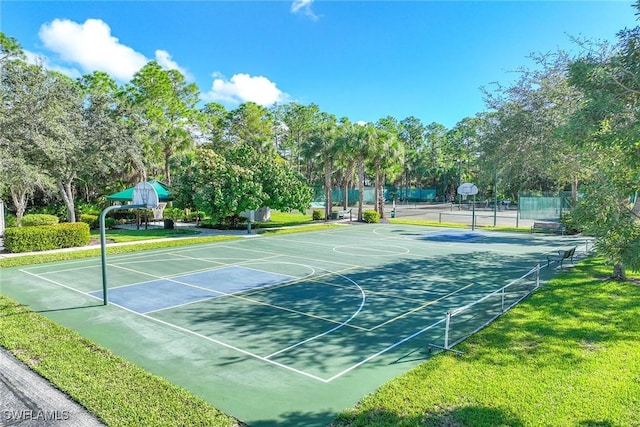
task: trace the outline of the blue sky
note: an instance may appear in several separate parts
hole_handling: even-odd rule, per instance
[[[231,110],[246,100],[268,105],[290,101],[319,104],[320,110],[356,121],[375,121],[390,114],[400,120],[410,116],[416,116],[425,123],[438,122],[450,128],[464,118],[485,110],[480,87],[496,82],[507,83],[516,77],[515,70],[522,66],[530,66],[529,53],[551,52],[561,48],[577,53],[580,49],[571,42],[571,36],[614,41],[619,29],[637,26],[631,1],[357,1],[340,0],[202,1],[30,1],[0,0],[0,30],[19,41],[31,59],[38,57],[49,67],[75,77],[96,70],[104,70],[123,84],[146,62],[154,59],[167,68],[177,68],[199,87],[203,100],[220,102]]]

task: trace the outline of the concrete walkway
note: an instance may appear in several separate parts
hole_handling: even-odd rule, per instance
[[[43,427],[63,426],[68,427],[85,427],[102,426],[105,425],[83,407],[71,399],[33,371],[0,346],[0,426]]]

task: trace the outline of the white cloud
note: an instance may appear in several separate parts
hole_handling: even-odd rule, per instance
[[[127,46],[121,44],[117,38],[112,36],[110,27],[100,19],[87,19],[82,25],[69,20],[56,19],[50,23],[42,25],[39,35],[45,46],[59,55],[62,60],[77,63],[86,73],[98,70],[106,72],[118,80],[130,80],[137,71],[148,62],[147,58],[142,54]]]
[[[169,70],[176,70],[180,72],[184,76],[186,80],[193,81],[194,79],[188,71],[173,60],[168,52],[164,50],[155,50],[155,59],[162,68]]]
[[[261,76],[253,76],[243,73],[233,75],[229,81],[223,76],[218,73],[213,74],[214,80],[210,91],[202,95],[203,99],[207,101],[214,101],[238,104],[245,102],[254,102],[260,105],[267,106],[277,102],[285,102],[289,99],[289,95],[277,88],[276,84],[265,77]]]
[[[313,12],[312,7],[314,0],[293,0],[291,7],[291,12],[295,14],[300,13],[304,14],[304,15],[309,17],[314,20],[318,20],[318,16]]]
[[[78,69],[70,67],[65,67],[55,64],[51,63],[50,59],[45,56],[25,50],[24,51],[26,58],[27,63],[40,65],[51,71],[55,71],[72,78],[78,78],[82,76],[82,73]]]
[[[95,71],[104,71],[117,80],[124,81],[129,81],[139,69],[150,61],[146,56],[123,44],[111,34],[111,27],[100,19],[88,19],[82,24],[65,19],[56,19],[40,27],[39,36],[46,48],[58,55],[59,59],[66,62],[78,65],[85,74]],[[193,80],[192,76],[186,70],[173,60],[167,51],[158,49],[155,53],[155,59],[164,69],[175,69],[181,72],[187,80]],[[64,68],[53,64],[49,59],[47,69]]]

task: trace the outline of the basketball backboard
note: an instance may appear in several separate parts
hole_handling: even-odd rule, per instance
[[[156,190],[150,183],[146,182],[141,182],[134,187],[132,200],[134,205],[143,205],[150,209],[156,208],[159,204],[159,198]]]
[[[470,195],[475,195],[479,192],[477,186],[471,183],[463,183],[458,187],[457,192],[458,194],[467,196]]]

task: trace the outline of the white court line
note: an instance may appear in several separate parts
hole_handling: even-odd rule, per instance
[[[396,251],[380,249],[377,249],[371,246],[360,244],[350,244],[346,245],[334,246],[333,251],[337,253],[352,256],[360,256],[364,257],[377,256],[383,257],[386,256],[403,256],[409,254],[411,251],[407,248],[399,246],[387,245],[383,247],[388,248],[392,248],[401,249],[401,251]],[[351,252],[347,251],[342,251],[344,248],[353,250]],[[363,252],[358,251],[363,249]]]
[[[421,330],[399,341],[376,353],[364,359],[339,373],[331,377],[324,382],[328,383],[336,379],[366,363],[381,355],[406,342],[410,340],[443,322],[447,319],[443,318]]]
[[[219,297],[222,295],[213,295],[208,297],[184,303],[174,305],[174,306],[165,307],[154,310],[145,311],[140,314],[151,314],[159,312],[166,310],[174,309],[186,306],[193,304],[208,301]]]
[[[169,278],[165,278],[165,280],[197,289],[217,294],[217,296],[203,299],[202,301],[213,299],[224,296],[230,297],[256,304],[296,314],[316,320],[321,320],[330,323],[339,323],[339,327],[346,326],[359,330],[367,331],[367,329],[356,326],[348,325],[348,323],[355,315],[345,322],[339,322],[336,320],[289,308],[250,298],[254,291],[258,292],[260,289],[290,286],[295,284],[313,275],[315,270],[306,277],[302,278],[294,278],[295,280],[280,284],[272,285],[267,285],[253,289],[245,296],[244,292],[232,293],[211,289]],[[158,312],[181,306],[179,305],[174,307],[170,307],[149,311],[144,313]],[[361,310],[364,303],[362,303],[356,314]],[[332,274],[340,274],[336,273],[328,272],[323,275]],[[182,305],[188,305],[194,302],[189,302]],[[291,348],[301,345],[297,344]],[[122,287],[131,286],[132,285],[126,285]],[[312,339],[318,338],[314,336]],[[325,333],[319,336],[326,335]],[[305,341],[310,341],[310,338]],[[120,289],[121,287],[113,289]],[[332,330],[338,329],[337,327]]]
[[[271,360],[235,346],[226,343],[179,326],[150,316],[144,313],[140,313],[115,303],[109,303],[112,305],[124,310],[152,321],[195,336],[217,344],[251,357],[296,373],[324,383],[328,382],[327,380],[317,376],[290,366]],[[71,287],[37,275],[28,271],[20,270],[24,273],[67,289],[101,301],[102,299],[87,293]]]
[[[115,303],[110,304],[131,313],[180,331],[203,339],[256,359],[279,367],[323,383],[328,383],[338,378],[394,348],[436,326],[446,319],[442,319],[431,325],[407,337],[368,357],[335,375],[327,379],[312,374],[293,367],[268,359],[274,354],[264,357],[221,341],[176,325],[150,316],[145,313],[140,313]],[[36,274],[26,271],[20,270],[27,274],[89,297],[100,300],[100,298],[49,279],[41,277]]]
[[[26,270],[20,270],[20,271],[26,274],[48,282],[62,287],[67,289],[101,301],[102,301],[102,298],[97,297],[88,293],[63,284],[58,282],[39,275],[35,273],[30,272]]]
[[[345,321],[336,326],[335,327],[317,335],[304,340],[266,356],[267,359],[297,347],[311,341],[321,337],[329,334],[345,326],[359,314],[362,310],[364,306],[366,299],[366,295],[364,291],[356,282],[351,279],[344,276],[338,273],[328,272],[331,274],[335,274],[349,281],[355,285],[360,291],[361,295],[361,302],[359,308]]]

